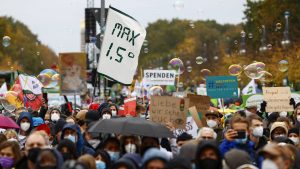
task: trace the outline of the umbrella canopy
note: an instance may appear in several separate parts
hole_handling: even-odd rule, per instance
[[[104,119],[97,122],[89,129],[89,132],[94,133],[114,133],[128,135],[136,135],[154,137],[160,138],[165,137],[174,137],[173,134],[168,128],[161,124],[146,120],[142,118],[126,117],[123,118],[105,119]]]
[[[8,129],[12,128],[19,129],[19,127],[16,123],[16,122],[11,119],[11,118],[1,115],[0,116],[0,128]]]

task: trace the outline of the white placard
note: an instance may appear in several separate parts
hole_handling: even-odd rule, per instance
[[[175,70],[144,70],[144,79],[146,84],[153,85],[173,85],[175,84],[176,72]]]

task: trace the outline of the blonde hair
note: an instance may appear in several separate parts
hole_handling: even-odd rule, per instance
[[[12,136],[17,138],[17,132],[15,130],[11,129],[8,130],[7,129],[4,133],[4,135],[5,135],[7,139],[9,139],[8,136],[14,135]]]

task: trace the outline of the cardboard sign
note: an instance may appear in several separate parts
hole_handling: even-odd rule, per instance
[[[132,17],[119,10],[114,8],[110,6],[109,8],[106,25],[106,28],[103,41],[102,43],[101,50],[97,71],[101,74],[108,77],[113,80],[126,85],[130,85],[132,83],[134,74],[135,74],[138,63],[139,56],[142,45],[146,36],[146,31],[144,27]]]
[[[263,95],[264,99],[267,103],[266,110],[268,112],[276,112],[289,111],[293,111],[293,106],[289,104],[291,96],[291,92],[289,87],[263,87]]]
[[[173,85],[175,84],[176,72],[175,70],[144,70],[144,75],[145,83],[151,85]]]
[[[185,132],[191,135],[194,139],[196,138],[198,134],[198,130],[199,128],[196,123],[194,119],[191,117],[187,117],[187,120],[185,129],[177,129],[175,130],[175,134],[177,137],[181,135],[181,134]]]
[[[210,97],[206,96],[202,96],[198,95],[188,94],[187,96],[190,100],[190,107],[195,106],[196,109],[198,114],[197,113],[198,118],[200,114],[201,119],[199,120],[201,120],[201,124],[206,124],[205,113],[209,110],[210,106]]]
[[[136,97],[132,98],[126,99],[124,101],[124,114],[125,116],[129,116],[129,115],[133,117],[137,116],[136,115]]]
[[[175,128],[185,128],[186,121],[188,109],[189,107],[189,99],[177,98],[169,96],[152,96],[151,98],[150,111],[150,120],[163,124],[165,124],[169,122],[172,122]]]
[[[237,98],[238,96],[238,84],[237,77],[235,76],[207,76],[206,79],[206,81],[207,95],[211,97],[212,98]]]
[[[189,108],[189,112],[192,116],[192,118],[193,118],[195,122],[198,127],[199,128],[203,127],[203,124],[199,116],[199,114],[195,106]]]

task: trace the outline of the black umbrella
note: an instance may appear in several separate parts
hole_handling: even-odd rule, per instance
[[[165,137],[174,137],[173,134],[168,128],[161,124],[150,121],[141,118],[127,117],[123,117],[125,118],[104,119],[97,122],[92,126],[91,127],[88,131],[92,133],[112,133],[128,135],[136,135],[154,137],[160,138]]]

